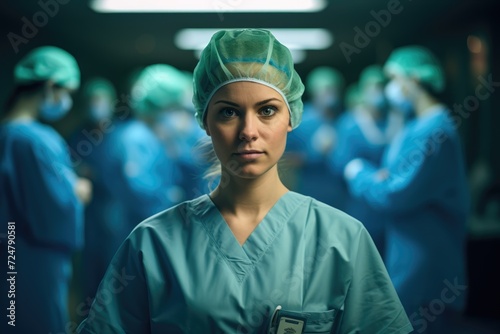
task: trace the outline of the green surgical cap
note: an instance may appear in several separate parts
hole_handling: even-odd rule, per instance
[[[401,75],[416,79],[430,87],[437,93],[444,91],[445,81],[443,70],[436,57],[426,48],[419,46],[408,46],[395,49],[390,55],[384,66],[384,71],[389,75]]]
[[[345,105],[347,109],[348,110],[352,110],[356,108],[361,102],[361,96],[359,88],[359,86],[357,83],[353,83],[348,86],[347,86],[345,94]]]
[[[83,96],[87,99],[93,96],[98,95],[105,96],[110,98],[110,100],[116,100],[116,92],[114,87],[111,82],[105,79],[101,78],[94,78],[86,82],[83,88]]]
[[[342,90],[345,84],[345,80],[343,76],[339,71],[335,69],[330,67],[322,66],[314,69],[307,77],[306,85],[307,89],[309,95],[313,95],[318,92],[323,91],[326,89],[335,89]]]
[[[140,115],[152,114],[167,109],[182,105],[186,86],[186,75],[179,70],[169,65],[163,64],[156,64],[147,67],[142,70],[138,76],[132,88],[132,104],[136,113]]]
[[[223,86],[232,82],[245,81],[260,83],[272,88],[282,95],[289,108],[291,127],[296,128],[302,120],[303,106],[301,98],[304,91],[304,87],[298,74],[294,69],[292,56],[288,48],[281,44],[268,30],[254,29],[238,29],[236,30],[221,30],[214,34],[202,53],[199,62],[194,70],[193,94],[193,101],[196,111],[195,116],[200,126],[204,128],[203,122],[208,105],[214,94]]]
[[[52,81],[56,84],[69,89],[77,89],[80,84],[80,71],[77,63],[74,57],[67,52],[59,48],[50,46],[46,46],[35,49],[30,52],[16,64],[14,71],[14,80],[16,84],[23,85],[37,82],[48,81]]]
[[[366,86],[374,84],[378,84],[385,85],[387,81],[387,77],[385,75],[381,66],[377,65],[371,65],[366,68],[361,72],[359,82],[360,89],[364,89]]]

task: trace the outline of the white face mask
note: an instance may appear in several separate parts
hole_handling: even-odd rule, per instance
[[[68,92],[63,92],[58,101],[55,101],[53,93],[50,94],[45,98],[40,107],[40,111],[39,115],[41,119],[49,122],[53,122],[58,120],[64,117],[70,110],[72,106],[73,102],[72,98]]]
[[[89,107],[89,115],[92,121],[98,122],[99,121],[103,119],[109,119],[112,117],[113,111],[112,105],[106,100],[105,99],[101,99],[92,103]]]
[[[393,80],[387,84],[385,88],[385,94],[390,105],[396,109],[396,110],[401,112],[406,117],[410,117],[414,114],[414,110],[412,102],[405,96],[403,92],[402,85]]]

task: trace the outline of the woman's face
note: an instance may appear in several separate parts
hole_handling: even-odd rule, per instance
[[[283,154],[286,144],[287,132],[291,131],[289,112],[286,104],[281,95],[273,89],[264,85],[252,82],[234,82],[220,88],[212,98],[208,106],[205,123],[207,134],[211,137],[215,152],[221,163],[223,169],[233,175],[245,178],[252,178],[257,177],[276,167],[277,162]]]

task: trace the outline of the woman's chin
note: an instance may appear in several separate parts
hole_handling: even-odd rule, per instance
[[[252,165],[247,165],[245,166],[241,166],[236,170],[231,172],[232,177],[235,177],[245,179],[256,179],[265,175],[272,168],[265,168],[264,166]]]

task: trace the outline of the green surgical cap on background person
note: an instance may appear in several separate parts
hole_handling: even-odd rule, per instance
[[[143,115],[152,114],[182,105],[186,86],[186,75],[179,70],[169,65],[163,64],[155,64],[147,67],[142,70],[138,76],[132,88],[132,105],[136,114]]]
[[[106,79],[100,78],[94,78],[88,81],[87,81],[82,90],[83,97],[87,99],[97,95],[104,96],[108,97],[109,99],[114,101],[116,98],[116,91],[112,83]]]
[[[196,111],[195,116],[200,126],[204,129],[204,120],[208,105],[214,94],[223,86],[232,82],[245,81],[260,83],[272,88],[282,95],[289,108],[290,116],[290,121],[292,128],[296,128],[301,122],[303,110],[303,104],[301,98],[304,91],[304,86],[298,74],[294,68],[292,56],[288,48],[281,44],[268,30],[254,29],[236,29],[234,30],[221,30],[214,34],[202,53],[199,61],[194,71],[193,92],[193,101]]]
[[[185,84],[183,96],[183,100],[182,105],[186,108],[192,111],[194,107],[192,102],[193,92],[193,73],[188,71],[182,71],[183,74],[185,78]]]
[[[359,80],[359,87],[362,91],[365,87],[369,85],[376,84],[385,85],[387,81],[387,77],[385,75],[381,66],[377,65],[372,65],[367,67],[361,72]]]
[[[80,71],[77,63],[74,57],[67,52],[59,48],[50,46],[46,46],[37,48],[31,51],[16,64],[14,71],[14,82],[19,85],[24,85],[38,82],[51,81],[55,84],[70,89],[77,89],[80,85]]]
[[[312,71],[311,71],[307,77],[306,84],[307,91],[310,96],[315,95],[314,94],[327,89],[333,89],[342,90],[345,84],[345,80],[342,74],[337,70],[330,67],[322,66],[316,68]]]
[[[353,83],[348,86],[347,87],[345,93],[345,105],[347,109],[351,111],[361,104],[361,97],[359,85],[357,83]]]
[[[436,57],[426,48],[419,46],[408,46],[395,49],[390,55],[384,66],[384,70],[389,76],[394,75],[402,75],[407,77],[416,79],[425,84],[437,93],[442,92],[445,86],[445,80],[444,73],[440,64]]]

